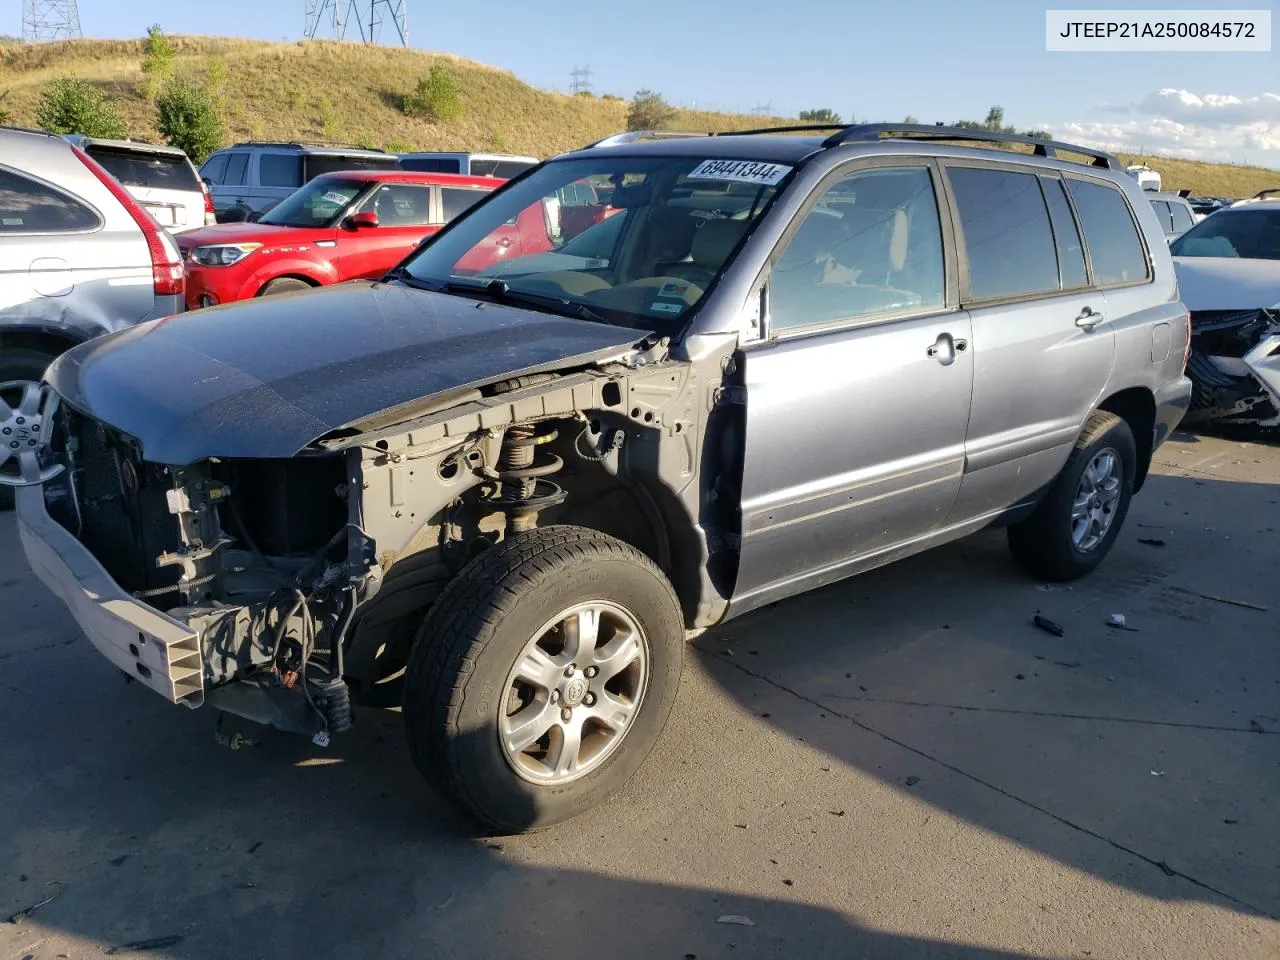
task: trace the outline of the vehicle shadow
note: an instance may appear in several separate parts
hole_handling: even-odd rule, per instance
[[[1037,584],[1012,563],[1001,531],[990,531],[730,622],[695,641],[698,659],[742,708],[833,759],[884,781],[947,813],[1111,883],[1160,900],[1201,900],[1258,916],[1280,918],[1280,829],[1274,806],[1280,755],[1280,628],[1274,572],[1280,559],[1280,485],[1154,475],[1136,499],[1111,555],[1096,573],[1072,585]],[[1036,613],[1062,629],[1063,637],[1035,626]],[[1125,615],[1125,630],[1108,625],[1114,612]]]

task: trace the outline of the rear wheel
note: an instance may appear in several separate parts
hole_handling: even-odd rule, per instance
[[[438,789],[482,821],[508,833],[541,828],[570,818],[605,800],[631,777],[656,743],[676,696],[683,655],[683,617],[669,582],[648,558],[623,542],[584,528],[559,526],[517,534],[477,557],[455,577],[428,613],[411,654],[405,684],[404,715],[412,754],[419,769]]]
[[[277,278],[267,283],[259,292],[258,296],[268,296],[311,289],[311,284],[295,278]]]
[[[1091,572],[1107,554],[1120,531],[1130,503],[1137,467],[1136,447],[1132,432],[1126,421],[1109,412],[1097,411],[1089,418],[1073,452],[1042,502],[1029,518],[1008,528],[1008,541],[1015,559],[1031,573],[1049,581],[1069,581]]]
[[[48,366],[55,358],[51,355],[38,350],[27,348],[0,349],[0,400],[4,405],[0,410],[0,420],[8,421],[10,411],[17,410],[27,386],[41,381]],[[0,485],[0,510],[12,509],[14,502],[14,489],[5,485]],[[11,434],[0,438],[6,445],[15,442]],[[3,429],[15,429],[7,421]]]

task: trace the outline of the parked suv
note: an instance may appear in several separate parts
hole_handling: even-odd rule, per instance
[[[39,383],[48,364],[65,350],[94,336],[183,309],[183,272],[176,245],[134,197],[92,157],[59,136],[0,126],[0,472],[21,467],[27,476],[34,476],[34,445],[38,438],[27,421],[39,398]],[[11,490],[0,487],[0,504],[12,504]],[[32,456],[22,457],[25,447],[32,447]]]
[[[1147,191],[1146,195],[1156,213],[1166,241],[1170,243],[1191,228],[1196,222],[1194,210],[1184,194],[1171,192],[1159,192]]]
[[[293,142],[268,142],[248,141],[213,153],[200,168],[200,175],[211,191],[218,222],[242,221],[264,213],[315,177],[330,172],[350,170],[385,170],[400,169],[399,159],[393,154],[363,148]]]
[[[29,561],[110,661],[167,699],[297,730],[324,744],[353,723],[352,702],[401,703],[414,762],[440,790],[486,822],[508,832],[555,823],[598,803],[629,778],[655,743],[677,694],[685,638],[763,606],[994,525],[1006,525],[1014,556],[1039,579],[1068,580],[1090,573],[1110,551],[1155,451],[1182,417],[1192,388],[1184,373],[1189,324],[1154,210],[1114,157],[1071,145],[1089,164],[1057,158],[1058,144],[969,129],[864,124],[825,135],[620,136],[548,162],[484,198],[378,283],[353,283],[185,315],[81,347],[50,367],[48,405],[60,397],[72,448],[45,452],[46,483],[18,488],[20,530]],[[576,182],[605,186],[619,229],[598,256],[549,263],[543,252],[467,268],[468,257]],[[937,142],[1032,145],[1038,155]]]
[[[187,305],[193,309],[254,297],[303,290],[350,279],[378,279],[422,241],[503,182],[495,179],[392,171],[353,171],[323,175],[310,181],[255,222],[222,224],[184,234],[179,240],[187,273]]]
[[[534,157],[499,154],[430,152],[400,153],[400,159],[403,169],[421,172],[449,173],[474,176],[487,176],[509,180],[540,162]]]
[[[96,139],[70,134],[66,138],[94,159],[124,186],[163,227],[174,233],[216,223],[213,204],[208,189],[185,153],[177,147],[153,145],[137,141]]]

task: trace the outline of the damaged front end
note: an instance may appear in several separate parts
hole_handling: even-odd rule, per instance
[[[1187,370],[1194,387],[1187,423],[1210,423],[1266,428],[1280,427],[1280,309],[1191,311],[1192,338]]]

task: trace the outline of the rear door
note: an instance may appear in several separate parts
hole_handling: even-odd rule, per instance
[[[338,272],[342,280],[379,278],[404,257],[425,237],[440,227],[432,223],[432,186],[424,184],[387,183],[379,185],[352,213],[371,212],[378,216],[377,227],[355,227],[349,218],[337,234]]]
[[[142,147],[125,149],[90,143],[85,150],[122,184],[163,227],[174,231],[204,226],[204,202],[197,174],[185,155],[162,151],[149,151]]]
[[[972,347],[976,373],[965,447],[966,471],[951,522],[962,522],[1002,510],[1033,494],[1057,474],[1108,380],[1114,358],[1114,333],[1108,321],[1106,297],[1093,281],[1070,198],[1057,174],[1026,166],[966,160],[943,164],[960,226],[961,295],[972,321]]]

